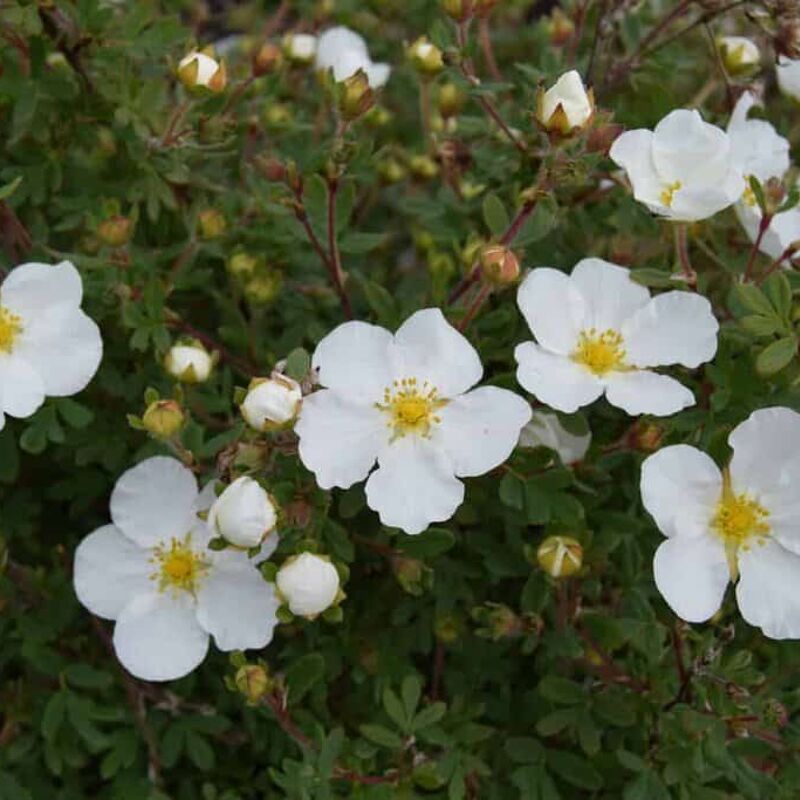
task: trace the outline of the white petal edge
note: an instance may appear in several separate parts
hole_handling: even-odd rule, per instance
[[[657,416],[668,416],[695,404],[695,398],[691,391],[671,377],[646,370],[633,370],[631,371],[611,372],[605,377],[607,398],[609,403],[623,410],[631,416],[646,414]]]

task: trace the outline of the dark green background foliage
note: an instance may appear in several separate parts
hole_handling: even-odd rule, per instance
[[[308,350],[344,316],[271,161],[296,165],[312,227],[325,239],[325,176],[335,161],[341,168],[338,237],[356,316],[392,327],[420,306],[442,305],[468,264],[461,254],[471,237],[499,236],[541,174],[550,187],[514,243],[524,265],[566,268],[588,254],[630,265],[653,288],[674,285],[672,236],[622,189],[596,190],[613,165],[580,138],[550,145],[532,121],[536,89],[576,63],[585,75],[591,57],[599,124],[653,125],[671,109],[700,101],[707,119],[727,124],[727,92],[707,36],[731,26],[755,36],[771,59],[768,34],[745,17],[742,4],[690,3],[654,42],[688,31],[640,60],[626,62],[675,3],[590,0],[563,5],[580,22],[578,39],[560,48],[551,45],[542,3],[500,2],[489,23],[504,82],[490,82],[472,30],[470,49],[483,80],[449,134],[433,129],[439,176],[384,182],[387,162],[403,167],[426,150],[419,115],[419,79],[404,61],[403,43],[427,33],[442,49],[455,46],[453,26],[432,0],[337,0],[326,4],[250,2],[227,7],[176,0],[124,2],[3,2],[0,90],[1,184],[19,183],[0,205],[3,268],[28,260],[74,260],[85,280],[85,308],[102,328],[106,357],[90,387],[74,399],[50,401],[30,420],[9,420],[0,438],[0,799],[63,800],[70,798],[450,798],[786,799],[800,797],[798,644],[769,641],[738,618],[731,596],[711,624],[690,627],[677,622],[654,589],[651,561],[660,536],[640,504],[637,476],[649,440],[692,443],[725,460],[727,434],[754,409],[776,403],[800,409],[794,273],[736,289],[750,249],[730,210],[690,229],[690,252],[701,286],[723,323],[718,356],[711,365],[679,376],[698,396],[698,405],[649,429],[602,402],[564,422],[595,434],[587,460],[571,471],[546,451],[518,452],[506,468],[468,483],[466,502],[453,520],[416,538],[383,529],[358,488],[325,496],[293,456],[291,436],[265,437],[270,449],[263,475],[289,508],[278,560],[311,542],[350,568],[341,621],[284,624],[261,656],[289,690],[286,710],[249,705],[223,681],[236,669],[217,651],[190,677],[168,685],[146,685],[124,676],[107,647],[109,629],[79,607],[70,583],[71,556],[81,537],[108,519],[108,493],[122,470],[166,447],[128,425],[126,414],[142,414],[145,388],[174,392],[160,359],[176,335],[198,330],[228,351],[209,384],[188,388],[183,402],[192,416],[181,437],[203,476],[228,469],[243,442],[252,442],[234,403],[234,389],[299,347]],[[361,30],[375,58],[396,66],[381,100],[391,120],[359,119],[336,149],[331,97],[310,70],[282,68],[251,83],[247,47],[291,29],[321,29],[335,21]],[[496,292],[467,329],[493,383],[514,389],[512,346],[528,336],[511,291]],[[176,63],[196,41],[204,45],[232,32],[248,36],[228,53],[229,83],[224,95],[196,99],[172,137],[168,120],[185,96],[173,77]],[[570,533],[585,545],[584,571],[558,585],[536,566],[535,547],[547,533]],[[261,304],[225,266],[239,250],[256,256],[274,296]],[[796,144],[798,110],[777,94],[770,65],[764,71],[769,119]],[[101,244],[97,226],[116,213],[137,219],[132,242],[118,249]],[[475,100],[487,96],[530,145],[525,157],[502,138]],[[223,237],[202,239],[197,217],[212,208],[228,221]],[[449,67],[433,84],[452,81],[469,91],[458,66]]]

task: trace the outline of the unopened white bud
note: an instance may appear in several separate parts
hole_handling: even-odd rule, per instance
[[[585,127],[592,118],[595,108],[592,92],[586,90],[580,75],[576,70],[571,70],[561,76],[551,88],[539,94],[537,102],[536,119],[547,131],[564,135]]]
[[[340,582],[337,570],[327,557],[305,552],[286,561],[277,573],[276,580],[277,589],[284,598],[289,609],[293,614],[310,618],[316,617],[334,603],[340,591]]]
[[[215,360],[201,344],[186,344],[184,345],[174,345],[167,354],[164,364],[168,373],[180,381],[187,383],[198,383],[205,382],[209,377]]]
[[[241,406],[242,415],[249,426],[260,432],[291,423],[297,417],[302,399],[302,393],[299,383],[286,376],[277,374],[267,379],[256,379],[251,383],[246,396]]]
[[[208,523],[215,532],[237,547],[250,548],[259,546],[267,535],[275,528],[277,521],[277,509],[271,497],[257,481],[248,477],[240,477],[227,487],[214,503],[209,511]]]

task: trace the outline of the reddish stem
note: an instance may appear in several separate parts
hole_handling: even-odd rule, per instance
[[[768,213],[764,213],[761,218],[756,238],[752,245],[745,270],[743,280],[744,283],[748,283],[752,278],[752,273],[755,263],[756,257],[763,239],[773,219],[773,215]]]

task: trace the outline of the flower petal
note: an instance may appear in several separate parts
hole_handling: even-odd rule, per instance
[[[334,390],[340,395],[356,403],[371,404],[381,399],[385,388],[391,384],[392,378],[388,361],[388,351],[393,339],[391,334],[383,328],[358,321],[353,321],[341,324],[319,342],[313,356],[313,366],[319,370],[319,382],[323,386]]]
[[[451,517],[463,500],[464,486],[454,475],[452,466],[446,456],[431,441],[412,435],[397,439],[383,450],[379,458],[379,469],[372,473],[365,486],[368,506],[379,513],[382,524],[400,528],[409,534],[417,534],[425,530],[431,523],[445,521]]]
[[[530,404],[514,393],[497,387],[485,386],[476,389],[453,400],[439,412],[442,421],[433,435],[433,442],[444,449],[452,463],[456,475],[464,477],[482,475],[505,461],[514,449],[519,439],[521,428],[532,418]]]
[[[96,323],[78,308],[68,308],[36,317],[24,328],[13,352],[26,360],[41,375],[47,396],[69,396],[81,391],[89,382],[96,372],[101,361],[103,348],[100,331]]]
[[[563,463],[567,465],[573,464],[582,460],[586,454],[591,442],[591,430],[582,435],[576,435],[566,430],[555,413],[539,410],[533,412],[532,419],[522,430],[519,442],[519,447],[546,447],[556,452]]]
[[[541,267],[530,272],[519,288],[517,295],[517,303],[530,329],[539,345],[555,353],[567,355],[575,348],[586,314],[586,304],[578,288],[566,274],[557,270],[545,267]]]
[[[68,260],[55,265],[33,262],[20,265],[13,269],[0,287],[0,295],[2,304],[26,321],[61,308],[77,308],[81,303],[83,290],[81,277],[76,268]]]
[[[638,129],[625,132],[616,138],[609,152],[610,159],[625,170],[632,187],[634,198],[647,206],[652,212],[669,215],[669,208],[663,204],[660,196],[666,185],[656,171],[652,156],[652,145],[653,133],[645,129]]]
[[[704,622],[714,615],[720,607],[729,579],[729,570],[724,548],[720,541],[708,535],[691,538],[680,537],[666,540],[657,548],[653,566],[656,586],[669,606],[680,618],[689,622]]]
[[[9,355],[0,354],[0,383],[2,387],[2,411],[11,416],[19,418],[25,418],[31,415],[43,404],[45,397],[43,381],[37,371],[25,360],[13,353]]]
[[[124,534],[142,547],[152,547],[161,542],[167,542],[173,537],[184,537],[196,524],[197,520],[194,506],[198,496],[197,484],[193,473],[174,458],[157,456],[145,460],[122,475],[117,482],[111,496],[110,506],[112,521]]]
[[[213,566],[208,575],[204,577],[197,591],[197,621],[212,636],[217,647],[224,651],[240,649],[260,649],[271,641],[274,629],[278,622],[276,612],[280,605],[273,585],[268,583],[243,553],[222,552],[214,559]]]
[[[124,607],[134,596],[149,593],[153,585],[149,576],[153,569],[149,562],[149,551],[140,547],[127,538],[113,525],[106,525],[87,535],[76,548],[74,559],[73,578],[75,591],[79,601],[92,613],[105,619],[116,619]]]
[[[765,636],[775,639],[800,638],[800,556],[785,549],[778,543],[768,538],[746,549],[740,549],[738,561],[740,576],[736,591],[737,600],[742,617],[750,624],[761,628]]]
[[[531,342],[525,342],[516,346],[514,354],[518,364],[517,381],[528,391],[545,404],[567,413],[571,413],[597,399],[603,392],[603,384],[589,371],[565,356],[552,353]]]
[[[132,675],[143,680],[156,681],[174,680],[186,675],[202,663],[208,650],[209,636],[198,623],[192,598],[185,591],[176,596],[169,592],[161,593],[153,591],[147,594],[135,596],[122,610],[115,624],[113,642],[117,656],[122,664]]]
[[[704,297],[694,293],[679,291],[671,291],[656,297],[635,313],[621,328],[626,351],[626,360],[637,367],[677,364],[693,368],[712,359],[716,353],[719,325],[713,314],[709,301]]]
[[[691,391],[671,377],[644,370],[612,372],[606,376],[606,395],[609,402],[632,416],[647,414],[658,416],[668,416],[695,404],[695,398]]]
[[[721,497],[723,485],[721,472],[712,459],[700,450],[687,445],[674,445],[663,448],[646,459],[642,464],[640,488],[644,507],[651,514],[662,533],[667,536],[696,536],[706,533],[715,508]]]
[[[387,82],[390,76],[391,68],[390,64],[382,63],[370,62],[363,67],[367,75],[369,84],[371,88],[376,89],[383,87]]]
[[[755,96],[746,90],[740,97],[732,113],[727,130],[731,143],[731,151],[732,159],[740,164],[744,175],[755,175],[762,183],[773,177],[781,178],[790,166],[789,150],[790,146],[788,140],[778,134],[773,125],[763,119],[748,119],[749,112],[755,103]]]
[[[295,431],[299,437],[299,456],[304,465],[315,474],[318,485],[325,490],[335,486],[346,488],[364,479],[372,468],[382,445],[386,442],[390,435],[383,413],[375,407],[357,404],[341,397],[335,391],[321,390],[305,397]]]
[[[390,355],[394,379],[416,378],[420,384],[427,380],[433,386],[437,388],[440,396],[450,398],[464,393],[479,381],[483,373],[481,361],[476,351],[466,338],[445,320],[440,308],[428,308],[416,312],[407,319],[396,332]]]
[[[585,302],[586,310],[583,324],[585,328],[593,328],[600,332],[610,329],[619,331],[624,321],[647,304],[650,299],[649,290],[631,279],[629,270],[598,258],[585,258],[576,265],[571,276],[573,284],[577,286]]]

